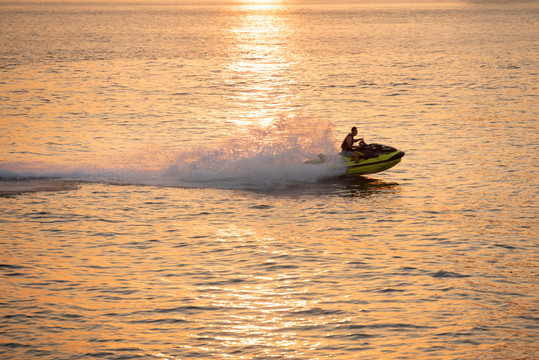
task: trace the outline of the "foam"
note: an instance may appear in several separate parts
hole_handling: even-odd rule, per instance
[[[252,126],[241,129],[213,145],[186,149],[167,149],[156,146],[122,156],[110,156],[108,164],[100,162],[73,165],[66,164],[21,162],[0,164],[0,178],[15,179],[50,178],[79,181],[89,181],[119,184],[132,184],[164,186],[235,188],[262,189],[269,188],[285,188],[303,183],[311,183],[343,173],[343,166],[338,158],[323,165],[304,164],[305,160],[316,158],[319,153],[336,154],[332,123],[311,118],[299,117],[280,117],[266,126]]]

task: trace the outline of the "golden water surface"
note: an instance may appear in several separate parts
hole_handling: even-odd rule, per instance
[[[539,9],[535,3],[499,4],[469,2],[429,3],[258,1],[189,2],[0,3],[0,337],[0,357],[30,359],[128,359],[139,358],[326,359],[531,359],[538,350],[537,293],[537,122]],[[407,153],[394,169],[365,178],[341,178],[342,168],[303,164],[321,153],[333,155],[352,125],[367,141],[391,145]]]

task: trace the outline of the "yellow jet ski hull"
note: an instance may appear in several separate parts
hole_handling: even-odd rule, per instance
[[[393,167],[399,163],[405,154],[404,152],[395,149],[395,151],[387,152],[383,152],[377,156],[365,159],[363,157],[364,154],[360,151],[356,151],[362,157],[357,164],[351,157],[343,157],[347,164],[346,175],[365,175],[377,173],[384,171]]]
[[[389,146],[377,144],[366,145],[355,151],[360,155],[360,159],[357,164],[352,158],[343,156],[341,153],[341,158],[345,163],[346,170],[344,175],[365,175],[378,173],[384,171],[393,167],[399,163],[405,154],[404,152]],[[309,164],[321,164],[331,162],[330,157],[320,154],[318,159],[306,161]]]

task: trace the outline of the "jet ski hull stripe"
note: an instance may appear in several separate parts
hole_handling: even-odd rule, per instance
[[[349,166],[349,169],[359,168],[361,167],[379,164],[396,160],[402,158],[405,154],[405,153],[401,151],[393,156],[391,158],[375,162],[360,164]]]

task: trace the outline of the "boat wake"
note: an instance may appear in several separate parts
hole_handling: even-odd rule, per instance
[[[0,163],[0,179],[7,180],[58,179],[69,181],[99,182],[112,184],[190,187],[204,187],[234,189],[283,189],[307,183],[315,183],[320,180],[341,175],[344,170],[342,163],[337,161],[314,167],[303,162],[319,153],[337,153],[333,131],[333,124],[326,121],[297,117],[282,117],[264,127],[247,127],[210,146],[199,146],[192,148],[163,148],[155,146],[124,156],[109,156],[107,161],[88,161],[76,164],[54,163],[54,158],[47,162],[10,162]]]

